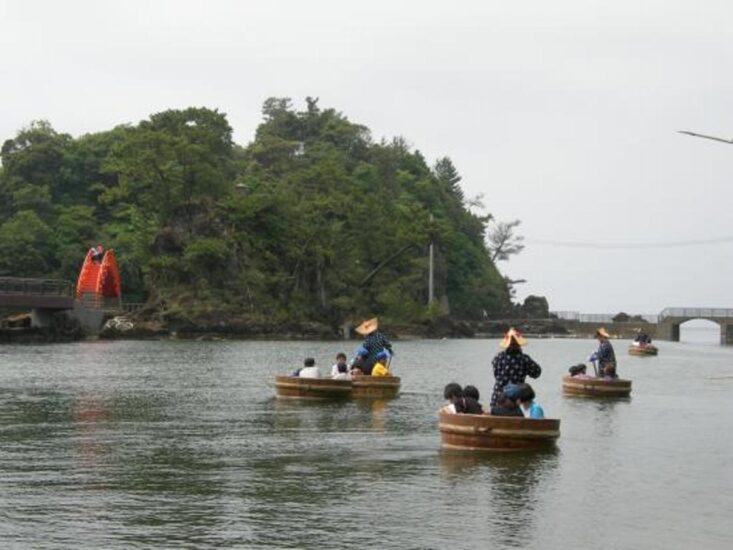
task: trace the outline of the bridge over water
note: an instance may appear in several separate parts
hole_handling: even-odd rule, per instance
[[[672,341],[680,341],[680,325],[688,321],[699,319],[711,321],[720,326],[720,342],[724,345],[733,345],[733,309],[725,308],[683,307],[684,308],[670,307],[655,315],[651,314],[641,315],[642,322],[632,318],[627,322],[614,322],[614,314],[584,314],[573,311],[563,311],[551,312],[560,319],[577,322],[585,325],[614,326],[619,327],[625,325],[644,329],[657,339]]]
[[[733,344],[733,309],[723,308],[665,308],[658,316],[656,331],[656,338],[673,341],[680,341],[680,325],[690,320],[701,319],[711,321],[720,325],[720,342],[724,345],[729,345]]]
[[[31,310],[31,321],[33,326],[44,326],[48,325],[52,316],[59,311],[70,310],[75,308],[74,285],[70,281],[51,279],[38,279],[7,277],[0,277],[0,307],[12,309],[22,308]]]

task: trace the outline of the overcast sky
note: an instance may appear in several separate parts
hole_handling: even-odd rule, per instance
[[[733,306],[733,242],[636,250],[549,246],[535,241],[585,242],[600,244],[663,243],[733,237],[732,197],[733,146],[674,133],[681,128],[733,138],[733,2],[657,0],[454,1],[184,1],[0,1],[0,139],[6,139],[34,119],[48,119],[57,130],[77,135],[140,120],[163,109],[205,106],[226,111],[238,142],[248,143],[259,121],[262,101],[271,96],[290,96],[300,107],[308,94],[372,129],[374,138],[402,135],[431,160],[450,155],[462,175],[467,196],[483,194],[488,211],[501,220],[522,219],[521,232],[529,240],[524,253],[499,267],[512,277],[527,279],[519,294],[546,294],[554,311],[655,313],[667,306]]]

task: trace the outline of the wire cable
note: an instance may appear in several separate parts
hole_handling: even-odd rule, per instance
[[[613,249],[623,250],[644,249],[672,248],[733,243],[733,235],[717,238],[677,241],[643,242],[635,243],[608,243],[573,241],[567,241],[543,239],[527,238],[523,242],[534,245],[574,248]]]

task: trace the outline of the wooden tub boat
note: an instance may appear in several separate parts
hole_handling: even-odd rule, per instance
[[[349,399],[386,399],[396,397],[400,388],[401,378],[392,376],[386,377],[358,376],[350,380],[335,380],[328,378],[303,378],[284,375],[278,375],[275,382],[276,397],[286,399],[338,400]]]
[[[499,452],[540,450],[553,448],[560,433],[560,419],[533,419],[520,417],[456,414],[441,410],[439,414],[439,425],[441,436],[441,448],[451,450]]]
[[[335,380],[328,378],[302,378],[284,375],[277,375],[275,384],[277,398],[298,399],[327,400],[338,400],[350,398],[353,384],[350,380]]]
[[[658,353],[658,348],[651,344],[647,345],[637,345],[631,344],[628,348],[629,355],[640,356],[656,356]]]
[[[365,376],[353,376],[352,381],[353,387],[351,397],[359,399],[365,398],[384,399],[392,398],[396,397],[399,392],[401,381],[400,377],[390,376],[379,377]]]
[[[630,380],[618,379],[590,378],[582,378],[565,375],[562,380],[563,391],[569,395],[592,397],[627,397],[630,395],[632,382]]]

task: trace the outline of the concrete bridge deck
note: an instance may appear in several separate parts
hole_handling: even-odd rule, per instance
[[[61,310],[74,309],[74,284],[68,281],[51,279],[37,279],[6,277],[0,277],[0,307],[13,308],[37,308],[51,310]]]
[[[48,326],[51,322],[53,315],[61,311],[73,310],[75,306],[74,285],[68,281],[52,279],[38,279],[7,277],[0,277],[0,307],[11,309],[30,309],[32,326],[39,327]]]

